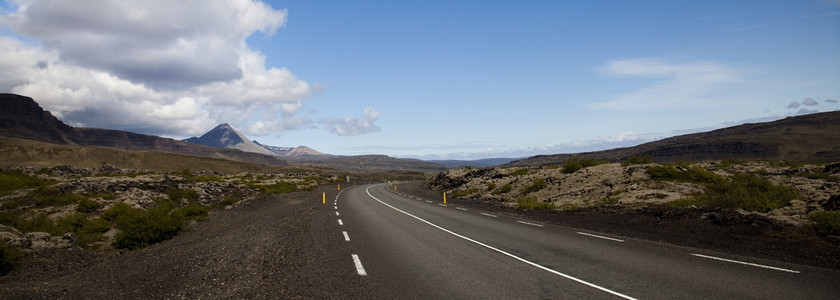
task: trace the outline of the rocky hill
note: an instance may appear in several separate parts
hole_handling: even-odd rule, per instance
[[[840,112],[836,111],[787,118],[772,122],[747,124],[706,132],[678,136],[644,144],[638,146],[601,151],[572,154],[540,155],[512,162],[507,166],[533,166],[559,164],[571,157],[582,157],[615,162],[622,161],[634,155],[648,155],[655,162],[694,161],[732,159],[740,159],[749,160],[762,159],[804,162],[827,162],[840,161]]]
[[[52,143],[61,145],[84,146],[100,146],[135,151],[158,151],[216,158],[230,159],[239,161],[275,165],[284,165],[285,161],[270,155],[245,152],[235,149],[217,148],[178,141],[172,139],[123,131],[92,128],[80,128],[67,125],[57,119],[49,112],[43,110],[32,98],[13,94],[0,94],[0,136]]]

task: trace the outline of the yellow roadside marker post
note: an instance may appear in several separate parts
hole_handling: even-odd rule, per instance
[[[446,194],[444,191],[443,196],[443,203],[446,204]]]
[[[340,183],[338,186],[338,190],[340,190]]]
[[[323,193],[322,198],[322,204],[323,204],[327,203],[325,201],[326,197],[325,199],[325,193]]]

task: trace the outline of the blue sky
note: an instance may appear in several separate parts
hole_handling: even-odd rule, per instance
[[[224,121],[262,143],[281,146],[305,145],[326,153],[348,155],[377,153],[400,157],[447,158],[519,157],[539,154],[587,151],[637,144],[677,134],[717,128],[744,121],[770,120],[803,113],[838,110],[840,95],[840,2],[825,0],[790,1],[275,1],[238,3],[236,15],[229,15],[231,2],[204,2],[199,12],[188,4],[170,6],[166,1],[103,6],[99,15],[118,13],[138,22],[81,21],[66,10],[50,11],[45,4],[7,3],[3,9],[1,51],[21,59],[0,62],[8,70],[19,69],[29,77],[0,72],[0,90],[27,94],[71,124],[131,130],[175,137],[197,135]],[[91,44],[72,41],[89,37],[108,50],[124,50],[89,54]],[[97,82],[78,82],[79,74],[90,74]],[[145,10],[167,12],[147,18]],[[132,92],[113,92],[116,85]]]

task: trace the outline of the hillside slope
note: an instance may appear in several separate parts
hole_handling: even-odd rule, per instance
[[[706,132],[673,137],[632,147],[620,148],[610,150],[572,154],[540,155],[512,162],[507,166],[535,166],[561,163],[571,157],[585,157],[599,160],[620,161],[637,154],[650,156],[654,162],[694,161],[732,159],[742,159],[746,160],[763,159],[805,162],[825,162],[840,161],[840,112],[835,111],[787,118],[772,122],[747,124]]]

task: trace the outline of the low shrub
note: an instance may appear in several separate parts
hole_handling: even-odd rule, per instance
[[[620,199],[619,195],[620,195],[624,192],[617,192],[615,193],[611,193],[605,197],[595,202],[595,206],[599,206],[612,205],[619,204],[619,199]]]
[[[544,178],[535,178],[530,186],[524,188],[520,190],[520,194],[524,194],[523,195],[538,191],[543,189],[546,185],[546,179]]]
[[[545,202],[539,201],[535,198],[531,197],[521,197],[517,199],[519,208],[527,210],[546,210],[555,208],[554,204],[550,202]]]
[[[463,190],[457,190],[451,193],[451,196],[454,197],[461,197],[477,193],[480,191],[478,188],[469,188],[471,189]]]
[[[20,261],[23,256],[23,251],[13,247],[9,246],[5,240],[0,239],[0,275],[4,275],[12,271],[19,265]]]
[[[835,235],[840,235],[840,211],[815,211],[808,214],[808,219],[813,222],[813,228],[818,232],[822,234]]]
[[[81,200],[80,200],[76,209],[77,212],[86,213],[91,213],[96,211],[100,209],[103,205],[98,202],[90,199],[83,199]]]
[[[142,248],[161,241],[168,239],[177,234],[184,222],[182,218],[169,214],[170,208],[166,205],[162,205],[146,210],[135,209],[123,203],[118,203],[103,214],[103,218],[107,220],[112,221],[121,232],[116,235],[113,244],[114,248],[132,250]]]
[[[634,155],[621,162],[621,165],[624,166],[634,165],[641,164],[647,164],[652,163],[652,159],[651,155],[645,154],[647,155],[634,154]]]
[[[733,175],[729,180],[719,180],[707,187],[705,192],[700,197],[700,201],[707,206],[719,208],[740,208],[749,211],[753,211],[766,212],[770,210],[783,207],[793,200],[801,198],[798,192],[795,188],[782,185],[776,185],[756,175],[742,174]]]
[[[515,176],[522,176],[526,175],[530,173],[530,170],[527,168],[520,168],[510,173],[510,175]]]
[[[606,163],[609,163],[605,161],[599,161],[589,158],[581,158],[573,157],[564,161],[562,167],[562,172],[568,174],[573,173],[581,169]]]
[[[9,169],[7,170],[0,171],[0,196],[8,195],[18,190],[25,189],[43,188],[55,183],[55,181],[41,178],[24,174],[22,170]]]
[[[512,191],[512,187],[510,183],[506,184],[500,188],[492,192],[493,195],[498,195],[507,193],[511,191]]]
[[[710,171],[697,167],[684,167],[680,166],[682,170],[678,169],[674,166],[660,165],[662,166],[651,166],[647,171],[651,178],[655,180],[670,180],[706,184],[716,183],[723,180],[720,176]]]
[[[198,200],[199,196],[197,192],[191,189],[169,188],[164,193],[168,195],[170,200],[176,201],[180,201],[180,199],[186,199],[190,202],[194,202]]]

